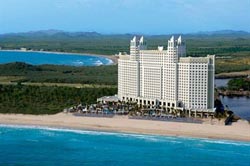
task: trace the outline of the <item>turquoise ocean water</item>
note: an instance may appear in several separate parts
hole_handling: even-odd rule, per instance
[[[173,137],[117,133],[61,129],[36,127],[18,126],[0,125],[0,165],[9,166],[15,165],[34,166],[64,166],[87,165],[134,165],[138,166],[151,165],[171,165],[176,166],[180,165],[193,166],[209,166],[213,165],[238,166],[250,166],[250,142],[243,142],[220,140]]]
[[[30,64],[36,65],[47,64],[61,65],[80,66],[90,66],[107,65],[112,64],[112,60],[109,59],[104,57],[90,56],[83,56],[75,54],[61,54],[55,53],[35,52],[31,52],[11,51],[0,51],[0,64],[6,63],[17,62],[24,62]]]

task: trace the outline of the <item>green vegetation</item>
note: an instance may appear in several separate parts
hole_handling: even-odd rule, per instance
[[[44,65],[35,66],[23,63],[0,64],[0,113],[7,113],[44,114],[53,114],[62,111],[64,108],[81,103],[95,103],[97,98],[106,95],[113,95],[117,93],[117,65],[107,66],[78,67],[68,66]],[[19,49],[23,47],[34,50],[54,51],[80,53],[85,53],[104,54],[111,55],[120,52],[129,52],[129,42],[133,36],[132,34],[122,35],[102,35],[94,33],[88,34],[75,34],[60,33],[52,35],[45,35],[41,34],[35,35],[25,34],[0,35],[0,47],[3,49]],[[216,73],[250,70],[250,35],[242,34],[234,35],[185,35],[182,37],[186,40],[187,48],[187,56],[205,56],[208,54],[216,54]],[[163,34],[156,36],[145,36],[148,45],[148,49],[156,49],[158,45],[162,45],[166,48],[168,39],[171,37]],[[229,82],[229,89],[236,90],[242,89],[249,90],[250,81],[240,80],[233,80]]]
[[[97,98],[108,95],[113,95],[117,93],[117,66],[81,67],[63,66],[47,65],[35,66],[23,63],[12,63],[8,64],[4,64],[0,65],[0,113],[12,113],[35,114],[54,114],[60,112],[65,108],[82,103],[86,104],[96,103]]]
[[[0,41],[0,46],[4,49],[19,49],[23,47],[30,49],[37,50],[43,49],[45,51],[56,51],[67,52],[84,53],[105,54],[110,55],[117,54],[119,51],[124,52],[129,52],[129,43],[134,34],[118,35],[103,35],[99,34],[91,35],[77,35],[73,36],[69,34],[56,34],[51,36],[45,35],[3,35]],[[215,54],[218,56],[231,56],[236,53],[236,54],[241,56],[250,55],[250,34],[246,35],[183,35],[184,40],[185,39],[187,47],[187,52],[188,56],[205,56],[208,54]],[[156,49],[158,45],[167,46],[167,41],[170,37],[170,35],[157,35],[153,36],[145,36],[147,43],[149,49]]]
[[[113,55],[119,52],[129,52],[129,42],[133,36],[132,34],[118,35],[103,35],[96,33],[69,33],[61,32],[53,35],[37,34],[28,34],[0,35],[0,46],[3,49],[19,49],[22,47],[35,50],[54,51],[80,53],[87,53],[102,54]],[[250,68],[250,34],[242,34],[233,34],[201,35],[198,34],[194,35],[183,35],[187,46],[187,56],[205,56],[208,54],[216,54],[217,59],[216,60],[216,73],[249,70]],[[167,40],[171,37],[168,35],[157,35],[153,36],[145,36],[148,45],[148,49],[156,49],[158,45],[167,46]],[[65,81],[70,82],[67,78]],[[73,78],[71,79],[75,80],[78,78]]]
[[[250,79],[248,78],[240,78],[238,79],[232,79],[228,82],[227,87],[229,90],[245,90],[250,91]]]
[[[236,55],[232,57],[234,58],[226,59],[216,59],[216,74],[221,73],[235,72],[242,71],[250,70],[250,54],[248,57],[247,55],[243,56],[238,56]]]
[[[45,51],[57,51],[61,52],[84,53],[104,54],[110,55],[118,53],[120,51],[128,51],[129,47],[129,40],[131,39],[131,35],[114,35],[80,36],[82,35],[76,36],[62,35],[58,34],[53,36],[11,36],[3,37],[0,41],[0,46],[4,49],[19,49],[23,47],[30,49],[37,50],[43,49]]]
[[[35,114],[54,114],[62,111],[64,108],[79,104],[80,103],[87,103],[85,104],[95,103],[97,98],[107,95],[113,95],[117,93],[117,88],[79,88],[61,87],[53,86],[55,87],[40,86],[36,86],[14,85],[0,85],[0,113],[12,113]]]
[[[74,83],[87,84],[110,85],[117,85],[117,65],[105,66],[95,66],[81,67],[65,66],[47,65],[35,66],[23,63],[11,63],[9,64],[4,64],[0,65],[0,76],[13,76],[17,79],[12,81],[27,82],[52,83]]]

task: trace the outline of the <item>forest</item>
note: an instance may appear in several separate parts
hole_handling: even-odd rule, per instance
[[[233,79],[229,80],[228,84],[227,85],[227,89],[231,90],[235,90],[240,91],[238,90],[250,91],[250,78],[236,78],[238,79]]]
[[[0,85],[0,113],[11,113],[34,114],[54,114],[63,111],[63,109],[80,104],[80,103],[85,104],[91,104],[96,103],[96,99],[103,96],[109,95],[113,95],[117,93],[117,88],[81,88],[59,87],[55,86],[51,87],[45,86],[28,86],[20,84],[16,85]]]
[[[52,83],[74,83],[87,84],[110,85],[117,85],[118,70],[117,65],[103,66],[88,66],[78,67],[70,66],[48,65],[41,65],[37,66],[24,63],[20,62],[15,62],[17,63],[0,64],[0,76],[16,76],[21,78],[16,81],[21,82],[36,82],[43,83],[47,82]]]
[[[96,66],[80,67],[66,66],[46,65],[36,66],[19,62],[14,63],[4,64],[0,64],[0,113],[12,113],[35,114],[54,114],[62,111],[63,109],[80,104],[92,104],[96,103],[96,99],[103,96],[107,96],[117,94],[117,65],[105,66]],[[62,86],[46,86],[42,83],[71,83],[73,85],[77,83],[84,84],[90,84],[94,86],[81,88]],[[42,85],[36,86],[24,85],[28,82],[34,82],[41,83]],[[109,86],[99,86],[101,85],[111,85]],[[6,80],[2,82],[1,80]]]

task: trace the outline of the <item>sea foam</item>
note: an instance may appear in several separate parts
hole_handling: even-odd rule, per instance
[[[198,141],[202,143],[221,144],[231,145],[240,146],[249,146],[250,148],[250,142],[237,141],[212,139],[204,138],[182,137],[184,136],[164,136],[154,135],[138,134],[126,133],[105,131],[85,130],[72,129],[62,128],[58,128],[45,126],[29,125],[18,125],[0,124],[0,127],[13,128],[20,129],[32,129],[45,130],[45,132],[44,133],[50,136],[54,136],[53,135],[52,133],[46,133],[46,131],[63,132],[67,132],[79,134],[88,135],[97,135],[95,136],[107,135],[119,137],[123,137],[139,139],[152,142],[166,142],[177,143],[181,143],[181,139],[182,140],[193,142]],[[0,133],[1,135],[1,130]]]
[[[114,63],[113,60],[106,58],[105,58],[108,62],[105,64],[110,65]]]
[[[94,62],[94,65],[97,66],[104,65],[102,64],[104,63],[99,60],[98,60]]]

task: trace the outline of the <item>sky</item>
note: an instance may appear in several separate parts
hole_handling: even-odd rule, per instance
[[[40,30],[55,29],[74,32],[79,31],[83,32],[94,31],[107,34],[122,33],[166,34],[175,33],[190,33],[204,31],[229,30],[242,30],[250,32],[250,0],[0,0],[0,34],[15,32],[23,32]]]

